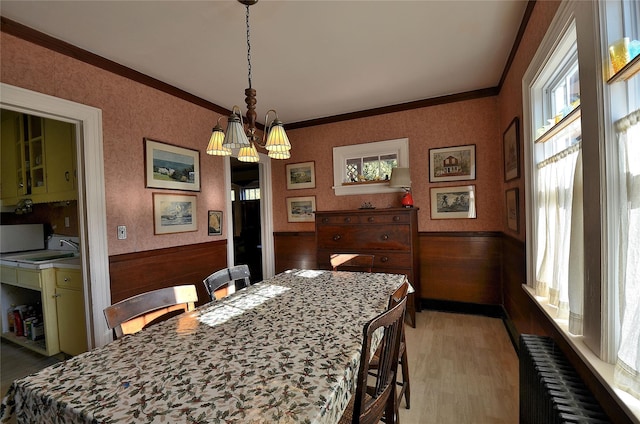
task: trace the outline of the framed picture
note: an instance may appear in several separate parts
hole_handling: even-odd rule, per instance
[[[309,196],[305,197],[290,197],[286,199],[288,222],[313,222],[315,219],[314,213],[316,209],[316,200],[315,196]]]
[[[158,193],[153,193],[154,210],[154,234],[162,234],[197,231],[196,199],[196,195],[185,194],[181,195]]]
[[[515,117],[503,135],[504,165],[504,180],[507,181],[520,177],[519,148],[519,122],[518,117]]]
[[[445,182],[467,180],[476,180],[476,174],[475,145],[465,145],[450,147],[429,149],[429,176],[430,182]]]
[[[289,164],[286,165],[287,189],[296,189],[315,188],[315,161],[301,163]]]
[[[222,227],[223,223],[222,218],[223,214],[222,211],[213,211],[209,210],[208,213],[208,235],[211,236],[218,235],[222,235]]]
[[[448,219],[471,218],[476,218],[475,191],[475,185],[469,185],[467,186],[457,186],[451,187],[431,188],[431,219]]]
[[[513,188],[506,191],[506,208],[507,224],[508,228],[516,232],[519,232],[519,193],[518,188]]]
[[[172,145],[144,138],[145,150],[146,188],[159,188],[192,191],[200,191],[200,170],[199,153],[198,151]]]

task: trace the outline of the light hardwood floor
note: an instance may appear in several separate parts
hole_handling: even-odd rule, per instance
[[[411,409],[407,410],[403,398],[400,408],[400,424],[514,424],[518,422],[518,358],[501,320],[487,317],[431,311],[423,311],[416,314],[416,329],[406,326],[408,357],[411,376]],[[1,359],[2,365],[2,397],[6,393],[13,379],[25,376],[58,361],[56,357],[46,358],[6,341],[2,341]]]
[[[406,326],[406,333],[411,382],[411,409],[407,410],[403,399],[400,406],[400,424],[518,424],[518,358],[502,321],[496,318],[424,310],[416,315],[416,329]]]

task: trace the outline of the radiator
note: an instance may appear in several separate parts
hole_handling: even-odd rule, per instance
[[[551,338],[524,334],[520,336],[519,361],[519,368],[520,380],[519,386],[520,424],[528,424],[585,423],[590,424],[609,423],[610,421],[588,389]]]

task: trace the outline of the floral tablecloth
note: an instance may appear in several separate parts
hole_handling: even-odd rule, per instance
[[[14,382],[2,403],[2,422],[38,423],[337,423],[354,389],[364,324],[386,308],[390,294],[406,280],[405,275],[299,270],[292,270],[254,285],[218,302],[211,303],[137,333],[130,335]]]

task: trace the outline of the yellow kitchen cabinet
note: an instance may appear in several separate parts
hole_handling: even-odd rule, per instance
[[[2,337],[44,355],[50,356],[60,353],[59,342],[55,292],[56,288],[56,278],[54,268],[41,269],[28,269],[6,266],[0,266],[0,272],[2,295],[2,306],[5,313],[9,304],[19,305],[32,303],[36,300],[41,302],[44,326],[44,340],[31,341],[25,337],[19,337],[10,332],[3,326]]]
[[[44,122],[45,151],[44,158],[44,163],[46,174],[46,201],[53,201],[72,200],[77,198],[76,171],[76,159],[74,125],[69,123],[47,119]]]
[[[74,356],[87,351],[86,323],[85,318],[82,275],[80,270],[60,269],[59,267],[56,271],[56,284],[55,293],[59,342],[59,347],[62,352]]]
[[[35,203],[44,203],[77,199],[75,135],[74,124],[8,111],[2,111],[2,170],[1,174],[2,192],[2,205],[15,205],[20,199],[29,198]]]
[[[18,185],[22,180],[18,173],[18,164],[22,162],[18,157],[19,152],[17,146],[19,142],[19,118],[20,114],[16,112],[3,110],[1,113],[0,153],[1,157],[0,182],[0,199],[3,205],[15,205],[18,200]]]

